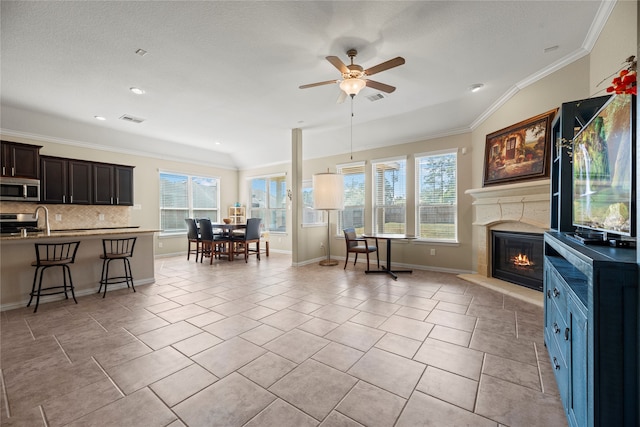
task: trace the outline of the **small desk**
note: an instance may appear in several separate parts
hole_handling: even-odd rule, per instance
[[[407,269],[397,270],[391,268],[391,240],[406,240],[415,239],[416,237],[403,234],[372,233],[374,234],[363,234],[363,237],[368,238],[384,239],[387,242],[386,247],[386,266],[384,266],[378,270],[365,270],[365,274],[388,274],[395,280],[397,280],[397,273],[412,273],[412,270]]]

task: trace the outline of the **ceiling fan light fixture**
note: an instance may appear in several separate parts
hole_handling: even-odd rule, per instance
[[[479,91],[480,90],[484,87],[484,84],[478,83],[479,84],[474,84],[471,86],[470,86],[469,90],[474,93]]]
[[[342,80],[340,84],[340,89],[352,97],[358,94],[360,90],[366,86],[366,81],[358,78],[350,78]]]

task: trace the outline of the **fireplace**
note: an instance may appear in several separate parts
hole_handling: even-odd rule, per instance
[[[492,231],[492,276],[496,278],[537,290],[542,291],[543,287],[543,235],[538,233],[531,233],[496,231]]]

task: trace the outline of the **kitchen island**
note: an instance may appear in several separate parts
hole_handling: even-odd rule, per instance
[[[129,228],[92,229],[86,230],[67,230],[51,231],[50,236],[43,232],[29,233],[25,238],[18,235],[0,236],[0,311],[27,306],[33,282],[34,268],[30,265],[35,259],[34,243],[52,243],[80,241],[75,263],[70,265],[76,297],[98,292],[102,263],[102,238],[116,238],[137,237],[134,254],[131,260],[131,265],[135,286],[154,283],[154,251],[153,236],[157,229]],[[56,268],[45,273],[44,283],[51,284],[62,283],[62,276]],[[55,300],[63,299],[64,295],[55,295],[41,298],[41,304]],[[109,291],[122,288],[125,284],[109,286]],[[119,275],[118,266],[114,265],[114,274]]]

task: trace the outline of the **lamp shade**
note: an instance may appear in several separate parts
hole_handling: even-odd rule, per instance
[[[358,94],[360,90],[366,86],[366,82],[364,80],[356,78],[348,78],[343,80],[340,84],[340,89],[349,95],[354,96]]]
[[[313,175],[314,209],[321,210],[340,210],[344,209],[344,177],[342,174],[332,173],[321,173]]]

